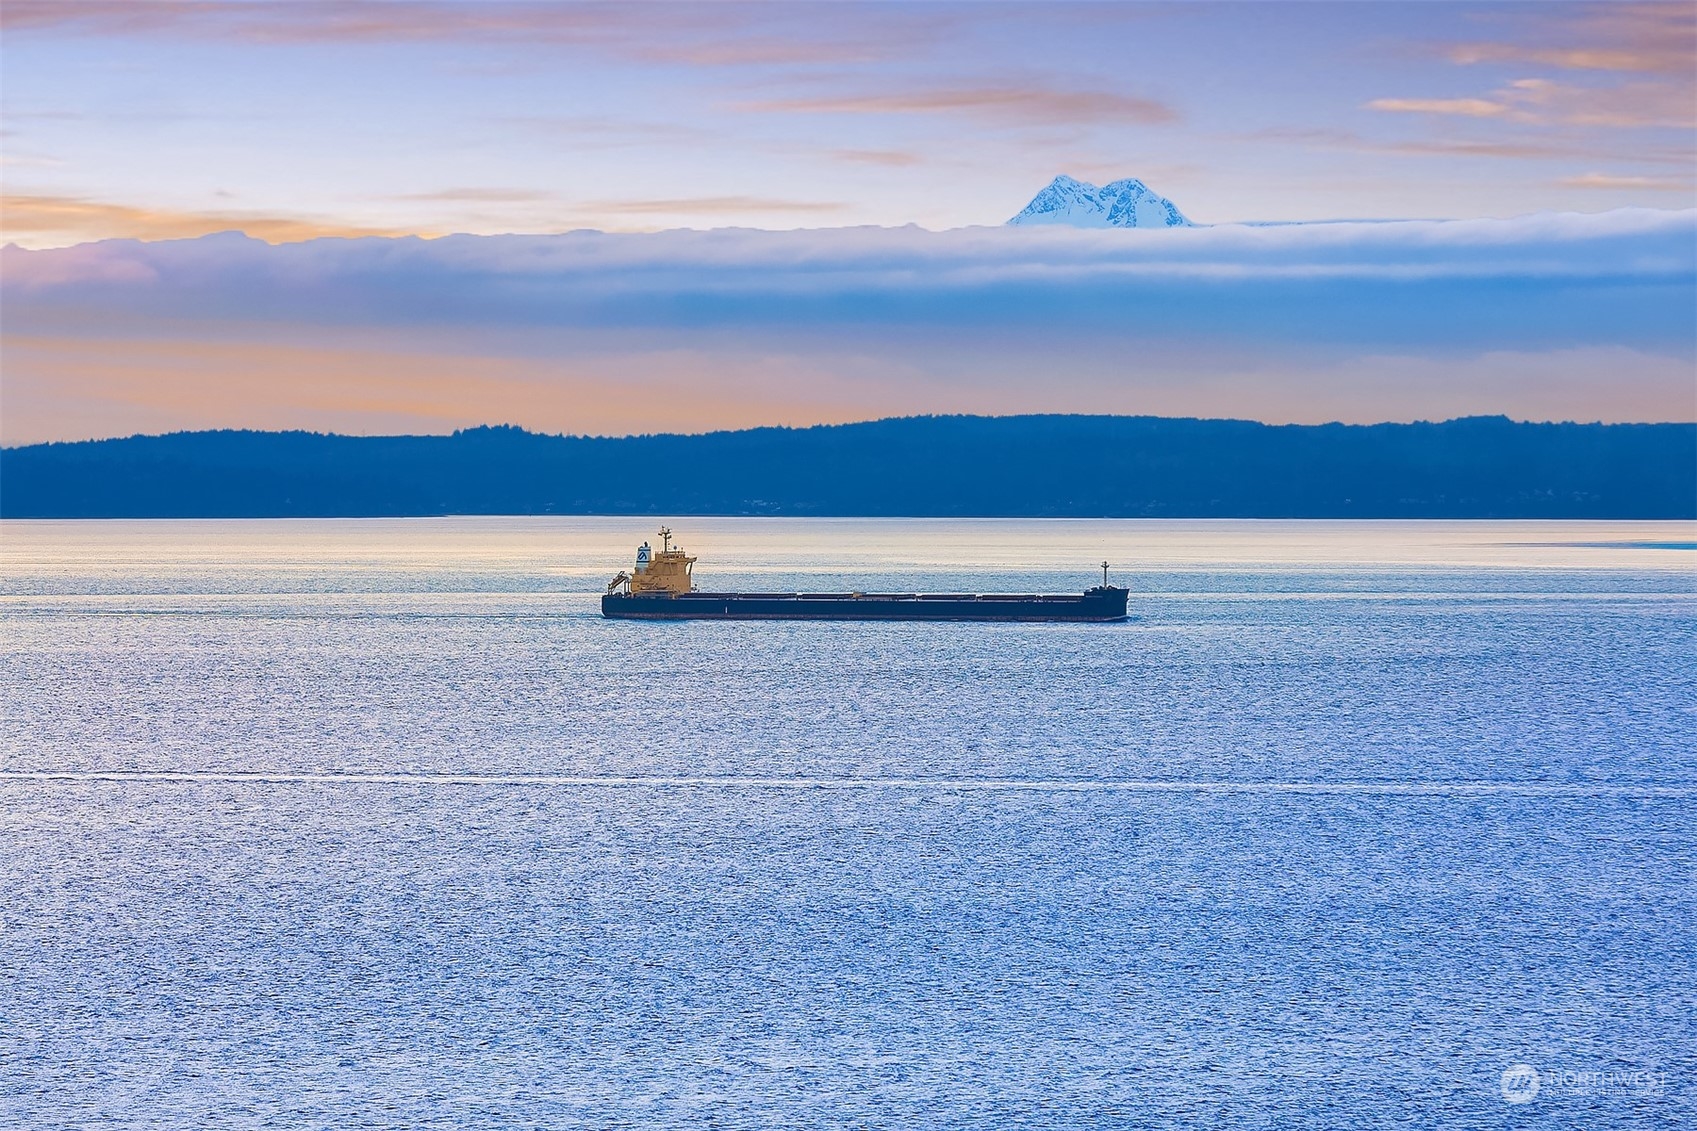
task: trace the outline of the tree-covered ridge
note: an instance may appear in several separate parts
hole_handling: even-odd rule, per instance
[[[21,447],[0,451],[0,514],[11,517],[354,516],[456,514],[780,514],[784,515],[1450,518],[1697,518],[1697,424],[1536,424],[1492,416],[1413,424],[1272,426],[1248,421],[1139,417],[1042,415],[1005,417],[909,417],[846,425],[613,438],[538,435],[513,427],[479,427],[444,436],[357,437],[299,432],[212,431]]]

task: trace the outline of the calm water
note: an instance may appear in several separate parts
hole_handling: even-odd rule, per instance
[[[640,624],[601,621],[595,595],[655,525],[645,520],[471,520],[7,523],[0,531],[0,1126],[105,1127],[1656,1127],[1697,1120],[1697,533],[1689,524],[1514,523],[688,521],[679,532],[713,588],[1077,591],[1105,557],[1135,592],[1127,625]],[[1544,1073],[1529,1103],[1506,1103],[1502,1074],[1517,1063]]]

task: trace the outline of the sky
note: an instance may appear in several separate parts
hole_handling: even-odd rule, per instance
[[[502,419],[548,430],[607,432],[810,423],[910,411],[1142,411],[1281,420],[1406,419],[1492,410],[1529,418],[1694,419],[1690,210],[1697,204],[1697,10],[1687,3],[657,4],[10,0],[0,10],[0,228],[9,244],[0,277],[0,437],[6,444],[214,425],[431,432]],[[1097,182],[1135,175],[1214,232],[1126,234],[1086,268],[1047,245],[995,229],[1060,172]],[[1459,220],[1462,226],[1309,225],[1280,250],[1255,243],[1244,222]],[[1312,283],[1326,241],[1354,241],[1349,267],[1372,286]],[[1641,225],[1630,237],[1604,218],[1527,235],[1515,216],[1619,213]],[[537,237],[471,253],[450,234]],[[763,315],[713,289],[726,276],[760,299]],[[1420,240],[1452,248],[1440,262],[1408,260]],[[669,265],[622,278],[609,266],[634,258]],[[724,241],[713,258],[684,229]]]
[[[1244,3],[562,4],[204,0],[9,0],[4,7],[3,114],[7,238],[34,247],[113,237],[166,238],[234,227],[271,240],[354,233],[621,231],[737,224],[765,228],[916,223],[931,229],[1004,222],[1058,172],[1096,181],[1136,175],[1201,221],[1510,216],[1536,211],[1691,206],[1694,190],[1697,43],[1689,4]]]

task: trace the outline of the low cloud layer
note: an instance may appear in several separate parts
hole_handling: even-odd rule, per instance
[[[323,239],[273,246],[235,234],[165,242],[112,241],[50,251],[4,250],[5,443],[193,427],[301,427],[361,432],[429,431],[502,420],[551,431],[612,432],[812,423],[911,412],[1096,411],[1251,417],[1274,421],[1414,419],[1490,411],[1534,419],[1696,419],[1697,212],[1624,211],[1502,220],[1243,226],[1164,231],[838,229],[402,239]]]

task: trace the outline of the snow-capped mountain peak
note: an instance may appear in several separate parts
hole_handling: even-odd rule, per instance
[[[1100,187],[1062,174],[1039,192],[1021,212],[1007,222],[1011,225],[1058,224],[1079,227],[1168,227],[1191,226],[1190,222],[1171,201],[1153,192],[1141,180],[1126,178]]]

